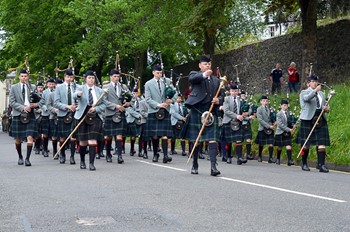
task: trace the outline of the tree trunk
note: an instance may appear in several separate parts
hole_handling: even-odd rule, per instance
[[[313,66],[312,71],[314,74],[317,70],[317,48],[316,44],[317,40],[317,0],[306,0],[304,1],[299,1],[301,5],[302,25],[302,48],[303,46],[302,53],[302,73],[301,83],[303,84],[306,80],[309,73],[310,64],[312,63]]]
[[[210,54],[211,56],[214,55],[215,50],[215,46],[216,38],[215,30],[205,30],[204,33],[203,50],[205,54]]]
[[[143,73],[145,69],[145,66],[147,58],[147,51],[140,51],[142,52],[137,52],[134,57],[135,73],[135,77],[142,77]],[[142,82],[138,85],[142,87],[145,84],[146,80],[141,79],[140,82]]]

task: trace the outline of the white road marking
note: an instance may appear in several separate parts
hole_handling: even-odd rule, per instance
[[[316,198],[324,200],[332,201],[342,203],[346,203],[346,201],[333,198],[325,197],[313,194],[306,193],[297,191],[290,190],[282,188],[272,186],[261,184],[251,182],[235,179],[224,177],[218,177],[218,178],[229,181],[234,182],[250,185],[260,187],[274,190],[279,191],[291,193],[304,196]],[[187,172],[187,170],[158,164],[153,163],[141,160],[136,160],[136,161],[147,164],[164,168],[171,169],[184,172]]]
[[[25,232],[30,232],[34,231],[32,229],[32,227],[27,217],[23,214],[19,217],[21,218],[24,229]]]
[[[271,189],[284,192],[292,193],[294,194],[306,196],[320,199],[332,201],[341,203],[345,203],[346,201],[322,196],[311,194],[295,191],[281,188],[277,187],[270,186],[262,184],[252,183],[254,182],[243,181],[241,180],[224,177],[217,177],[224,180],[226,180],[231,181],[254,186]]]
[[[136,160],[136,161],[147,164],[157,166],[159,167],[171,169],[179,171],[185,172],[188,170],[172,167],[163,165],[152,163],[145,161],[140,160]]]

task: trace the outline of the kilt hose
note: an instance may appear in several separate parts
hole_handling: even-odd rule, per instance
[[[54,122],[57,120],[53,119],[49,119],[49,125],[50,127],[48,137],[57,137],[57,122]]]
[[[49,116],[42,116],[40,124],[38,124],[39,129],[39,133],[46,135],[49,135],[50,127]]]
[[[138,126],[134,123],[127,123],[127,128],[125,136],[128,137],[133,136],[137,136],[139,135],[138,131],[139,131],[137,127],[140,127]]]
[[[233,131],[231,128],[231,123],[226,123],[228,124],[223,124],[222,128],[221,139],[222,142],[231,143],[235,143],[238,141],[242,141],[242,126],[240,126],[240,129],[236,131]]]
[[[38,137],[39,133],[38,132],[38,128],[33,110],[29,113],[30,119],[29,123],[25,124],[23,124],[20,120],[20,116],[14,116],[12,120],[10,132],[9,130],[9,136],[10,136],[16,139],[16,138],[23,139],[27,138],[29,136],[34,137],[32,138]]]
[[[156,113],[152,113],[148,114],[148,116],[145,131],[145,137],[151,137],[155,136],[157,137],[168,136],[166,137],[171,138],[173,137],[173,133],[170,119],[170,115],[168,111],[166,109],[165,112],[165,118],[159,121],[156,117]]]
[[[292,145],[292,138],[291,133],[288,133],[288,136],[284,136],[283,134],[275,135],[274,146],[283,147],[285,146]]]
[[[127,124],[125,114],[124,112],[121,112],[121,121],[118,123],[113,122],[112,118],[114,117],[112,116],[107,116],[104,123],[103,130],[105,136],[110,136],[125,135],[127,130]]]
[[[307,143],[306,142],[306,146],[314,146],[321,145],[330,146],[330,140],[328,126],[327,122],[322,116],[320,120],[321,121],[322,119],[322,126],[318,128],[316,127],[310,137]],[[296,140],[296,143],[303,145],[305,142],[313,126],[312,121],[313,120],[301,120],[300,128],[299,129]]]
[[[242,136],[243,140],[252,140],[252,132],[251,125],[250,122],[247,128],[248,129],[244,129],[242,126]]]
[[[102,141],[103,139],[103,123],[101,119],[96,115],[96,117],[94,123],[91,125],[87,124],[85,121],[81,123],[80,127],[77,129],[76,136],[77,140],[80,141],[95,140]],[[83,120],[84,115],[83,115],[81,119],[79,120],[75,120],[76,126],[80,121],[82,118]]]
[[[263,131],[258,131],[258,134],[255,140],[255,143],[261,145],[265,145],[274,144],[274,135],[273,133],[269,135],[268,135]]]
[[[191,110],[190,114],[187,119],[180,133],[180,137],[186,140],[188,140],[192,142],[195,142],[200,131],[202,126],[201,117],[203,112],[209,110],[210,106],[210,104],[199,104],[195,107],[192,107]],[[221,130],[219,126],[218,125],[218,117],[215,112],[215,109],[212,113],[214,117],[214,123],[210,126],[205,126],[205,127],[199,140],[199,142],[212,141],[220,141],[220,134]]]

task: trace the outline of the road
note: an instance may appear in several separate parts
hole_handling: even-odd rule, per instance
[[[320,173],[314,169],[309,172],[301,171],[300,167],[292,167],[250,161],[245,165],[218,163],[218,169],[223,173],[218,177],[211,177],[209,173],[210,161],[200,160],[199,175],[190,175],[191,165],[186,165],[187,158],[179,155],[173,155],[173,162],[166,164],[156,163],[136,157],[124,156],[125,164],[118,164],[114,156],[114,163],[106,163],[105,159],[97,160],[95,164],[98,171],[80,170],[79,165],[59,164],[57,160],[33,154],[31,159],[32,167],[18,166],[16,153],[13,139],[4,133],[0,133],[0,195],[0,232],[15,231],[153,231],[330,231],[350,231],[350,174],[340,172]]]

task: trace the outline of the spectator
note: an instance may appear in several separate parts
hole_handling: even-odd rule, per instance
[[[272,83],[272,94],[276,93],[274,92],[277,91],[280,95],[281,91],[281,83],[283,82],[282,71],[280,68],[280,63],[277,63],[276,66],[277,67],[273,69],[270,74],[270,80]]]
[[[185,92],[184,97],[186,101],[187,99],[190,94],[192,90],[192,86],[190,84],[189,87]]]
[[[288,69],[288,85],[290,93],[294,92],[298,92],[299,74],[297,69],[296,68],[296,64],[295,62],[291,62],[290,67]]]

